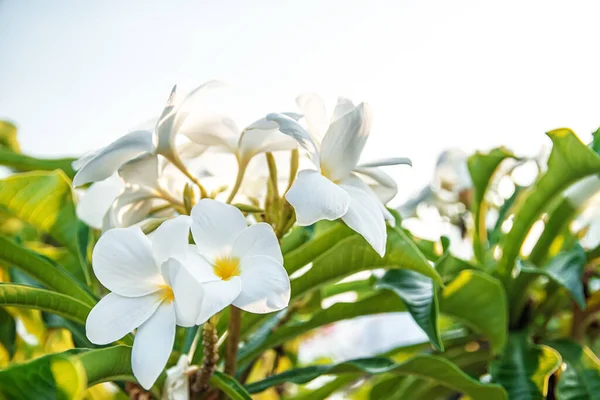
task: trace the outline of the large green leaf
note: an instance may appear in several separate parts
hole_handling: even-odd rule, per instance
[[[17,333],[15,320],[12,315],[7,312],[4,308],[0,308],[0,344],[5,348],[11,358],[14,354],[15,350],[15,342]]]
[[[381,374],[414,375],[432,380],[440,385],[448,387],[465,394],[475,399],[498,400],[507,400],[506,393],[501,386],[493,384],[484,384],[467,375],[451,362],[441,357],[428,355],[418,355],[402,363],[396,363],[386,358],[371,358],[354,360],[334,365],[321,365],[291,370],[285,372],[246,386],[250,393],[258,393],[270,387],[287,382],[300,384],[308,382],[322,375],[354,374],[358,373],[374,375]]]
[[[0,181],[0,206],[4,207],[11,213],[41,231],[50,235],[58,242],[77,254],[80,250],[78,245],[79,241],[78,234],[80,225],[75,213],[75,207],[69,179],[60,170],[51,172],[32,172],[13,175]]]
[[[43,289],[20,285],[5,283],[0,283],[0,306],[10,306],[39,309],[40,310],[57,314],[61,316],[84,325],[88,314],[92,310],[89,305],[69,296]]]
[[[586,255],[584,250],[581,246],[577,245],[572,250],[559,253],[556,257],[552,258],[548,264],[543,268],[539,268],[527,263],[521,263],[521,273],[535,276],[544,275],[565,289],[566,289],[580,309],[585,309],[585,299],[583,289],[583,285],[581,280],[586,262]]]
[[[63,171],[70,179],[75,175],[75,171],[72,166],[72,162],[76,159],[72,158],[65,158],[51,159],[37,158],[14,152],[6,148],[0,147],[0,165],[10,167],[17,171],[25,172],[26,171],[35,171],[39,170],[48,171],[53,171],[59,169]]]
[[[500,164],[507,158],[516,158],[511,152],[504,148],[496,148],[487,153],[477,152],[468,159],[467,163],[474,189],[474,199],[472,209],[475,225],[473,240],[475,255],[481,262],[485,261],[484,255],[487,247],[487,235],[486,220],[485,216],[486,212],[486,204],[484,200],[485,194],[494,173]]]
[[[556,395],[558,400],[596,400],[600,399],[600,361],[596,355],[588,347],[582,346],[569,340],[559,340],[545,343],[559,352],[567,368],[561,371],[559,380],[556,386]]]
[[[251,400],[251,396],[241,384],[236,380],[230,376],[225,374],[218,371],[214,371],[216,372],[211,376],[210,381],[211,385],[219,389],[228,396],[229,399],[234,400]]]
[[[8,400],[16,399],[23,400],[77,400],[81,398],[86,386],[85,374],[80,363],[68,353],[46,355],[24,364],[16,365],[0,371],[0,398]]]
[[[321,287],[328,283],[334,282],[354,273],[377,268],[398,269],[406,269],[415,271],[431,278],[437,283],[442,284],[441,278],[425,257],[411,240],[401,229],[393,228],[388,228],[388,237],[385,257],[380,257],[361,236],[351,236],[342,240],[314,260],[312,268],[302,276],[292,281],[292,297],[294,298]]]
[[[304,321],[292,322],[278,328],[272,333],[270,327],[263,332],[258,331],[256,334],[250,337],[248,343],[240,349],[239,355],[240,359],[240,364],[246,363],[266,350],[307,332],[313,329],[338,321],[354,318],[360,316],[388,312],[397,312],[406,311],[406,308],[402,301],[397,296],[390,292],[384,291],[354,303],[337,303],[330,307],[319,311],[313,314],[310,319]]]
[[[501,352],[506,342],[508,326],[508,307],[504,288],[498,280],[485,273],[474,270],[464,270],[450,283],[443,289],[440,295],[440,312],[460,320],[488,338],[495,353]]]
[[[536,345],[530,342],[526,332],[518,332],[510,335],[505,349],[501,358],[492,362],[490,366],[490,373],[494,382],[500,383],[507,391],[510,399],[529,400],[545,399],[548,392],[548,378],[561,366],[561,358],[559,353],[550,347],[543,345]]]
[[[388,270],[378,282],[376,287],[391,290],[399,296],[405,304],[409,312],[417,324],[421,327],[437,350],[443,351],[443,345],[441,340],[438,322],[438,317],[439,309],[437,295],[437,291],[431,279],[413,271],[405,270]]]
[[[523,242],[533,225],[540,215],[554,199],[558,195],[570,185],[587,176],[600,173],[600,157],[590,148],[581,142],[577,136],[569,129],[559,129],[547,133],[554,144],[549,158],[547,171],[542,175],[538,181],[523,194],[515,208],[515,217],[511,229],[501,240],[502,256],[499,262],[497,272],[504,280],[509,281]]]
[[[8,238],[0,235],[0,263],[17,268],[28,274],[46,287],[80,300],[83,302],[93,305],[97,302],[93,295],[67,272],[59,266],[29,250],[22,247]]]

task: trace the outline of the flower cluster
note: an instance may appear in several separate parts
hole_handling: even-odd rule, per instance
[[[76,187],[90,184],[78,207],[78,213],[87,222],[103,231],[93,251],[93,269],[98,281],[110,291],[94,308],[87,319],[86,332],[92,343],[105,344],[118,340],[135,330],[132,358],[132,370],[143,388],[150,388],[165,367],[173,346],[176,326],[189,327],[202,324],[229,305],[250,313],[270,313],[287,307],[290,299],[290,280],[285,269],[279,242],[294,224],[310,225],[322,220],[341,220],[365,239],[380,256],[384,256],[386,247],[386,221],[393,225],[395,220],[384,205],[397,194],[397,185],[380,167],[411,163],[407,158],[392,158],[360,164],[360,156],[370,132],[372,113],[367,103],[356,105],[347,99],[340,99],[329,118],[322,98],[312,94],[300,96],[297,101],[302,115],[290,112],[269,114],[240,129],[231,117],[202,109],[198,101],[224,86],[212,80],[179,99],[175,87],[153,129],[131,132],[102,149],[86,155],[74,163],[77,173],[73,182]],[[213,172],[228,162],[224,155],[236,160],[237,176],[230,181]],[[290,168],[281,168],[284,157]]]

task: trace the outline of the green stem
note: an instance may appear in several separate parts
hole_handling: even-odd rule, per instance
[[[233,305],[230,307],[228,331],[225,365],[224,372],[231,376],[235,376],[237,365],[237,354],[240,336],[241,318],[241,310]]]
[[[201,198],[205,198],[208,197],[207,192],[203,186],[197,178],[191,174],[187,168],[179,158],[178,156],[169,157],[169,161],[178,169],[199,188]]]
[[[228,204],[230,204],[239,190],[243,181],[243,180],[248,162],[245,161],[243,162],[238,159],[238,170],[236,180],[234,184],[234,186],[226,202]]]

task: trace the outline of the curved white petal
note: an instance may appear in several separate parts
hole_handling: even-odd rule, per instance
[[[348,192],[350,200],[348,211],[341,219],[352,229],[365,238],[365,239],[382,258],[385,255],[387,235],[384,217],[381,208],[381,203],[372,195],[366,191],[353,186],[342,184],[341,187]]]
[[[324,100],[316,94],[312,93],[306,93],[296,97],[296,102],[303,114],[309,131],[315,142],[320,143],[328,127],[327,114]]]
[[[240,277],[235,276],[225,281],[221,280],[221,281],[210,282],[202,284],[204,292],[204,296],[200,308],[200,313],[196,322],[199,325],[204,323],[212,316],[231,304],[237,298],[240,293],[242,285],[242,281]]]
[[[356,106],[354,104],[349,98],[339,97],[331,119],[331,123],[332,123],[339,119],[350,112],[355,109]]]
[[[285,196],[289,203],[294,207],[299,225],[306,226],[324,219],[331,220],[335,220],[341,217],[347,212],[349,201],[348,193],[342,189],[337,185],[317,172],[309,170],[302,170],[298,175],[292,186]]]
[[[320,169],[320,163],[319,148],[310,135],[297,121],[290,117],[283,114],[272,113],[267,115],[267,120],[277,122],[279,126],[279,130],[283,133],[290,136],[297,141],[299,145],[307,151],[312,162]]]
[[[102,181],[94,183],[87,189],[80,199],[76,209],[77,216],[87,224],[92,227],[97,229],[101,229],[103,220],[106,214],[117,197],[123,190],[125,185],[122,179],[117,175],[114,175]]]
[[[283,265],[283,258],[280,246],[277,238],[273,229],[269,224],[261,222],[248,227],[239,235],[234,244],[232,250],[232,255],[243,261],[244,258],[259,255],[269,256]]]
[[[129,228],[117,228],[108,231],[101,236],[93,250],[92,259],[94,273],[100,282],[111,291],[123,296],[130,297],[142,296],[156,291],[161,279],[158,267],[154,259],[150,240],[145,236],[139,227],[131,227]]]
[[[275,129],[271,129],[267,130],[263,129],[247,129],[242,132],[239,141],[239,147],[240,155],[243,160],[248,160],[258,153],[288,150],[292,150],[298,147],[297,142],[292,138],[280,132],[277,125],[274,121],[266,121],[276,125]]]
[[[71,163],[71,165],[74,170],[78,170],[80,169],[92,159],[96,156],[96,155],[101,149],[100,150],[96,150],[90,151],[86,153],[82,156],[76,160]]]
[[[137,185],[145,188],[154,189],[159,187],[159,167],[158,158],[156,155],[148,154],[125,163],[119,170],[119,174],[128,185]]]
[[[370,109],[365,103],[362,103],[353,110],[331,124],[323,140],[321,148],[321,168],[327,171],[328,177],[333,180],[343,179],[356,167],[370,131],[372,116]]]
[[[202,283],[216,281],[222,279],[215,274],[212,264],[208,261],[206,257],[199,253],[199,251],[196,245],[189,245],[188,250],[181,256],[174,257],[185,266],[190,273],[198,282]]]
[[[86,321],[86,335],[91,342],[98,345],[103,345],[108,344],[120,339],[130,332],[137,328],[152,316],[162,301],[159,293],[153,293],[149,295],[134,298],[124,297],[114,293],[109,293],[96,304],[89,314]]]
[[[180,357],[176,365],[169,368],[166,372],[167,377],[163,387],[163,399],[168,400],[189,400],[189,390],[190,380],[188,375],[190,370],[189,363],[190,361],[187,354],[180,355]]]
[[[173,304],[167,302],[163,302],[152,316],[143,324],[139,328],[135,336],[131,357],[132,368],[134,375],[140,384],[144,389],[149,390],[155,382],[165,367],[172,350],[175,336],[176,324],[176,319],[175,310]]]
[[[81,186],[86,183],[103,180],[109,177],[128,161],[147,153],[152,153],[154,149],[152,141],[152,132],[148,131],[134,131],[118,139],[106,147],[100,150],[78,171],[73,180],[73,187]]]
[[[269,121],[266,116],[258,120],[257,120],[246,127],[244,130],[250,130],[254,129],[263,130],[279,130],[279,125],[277,122],[270,120]],[[297,121],[302,118],[301,114],[290,112],[284,112],[280,113],[287,116]]]
[[[245,258],[240,264],[242,287],[240,294],[232,304],[245,311],[259,314],[272,312],[280,310],[288,306],[290,298],[290,281],[287,273],[282,264],[270,257],[266,256],[256,256]]]
[[[126,186],[123,192],[117,198],[104,218],[102,228],[104,233],[113,228],[129,227],[141,222],[150,217],[150,214],[153,208],[167,205],[166,200],[154,198],[154,195],[144,188],[132,187]],[[165,213],[173,209],[162,210]]]
[[[189,237],[191,221],[190,217],[185,215],[181,215],[164,222],[153,232],[149,235],[157,264],[160,265],[172,256],[174,258],[183,257],[188,250],[189,246]]]
[[[188,117],[185,123],[181,128],[181,132],[196,144],[207,146],[215,146],[233,151],[237,148],[237,143],[241,131],[233,119],[223,115],[213,113],[201,112],[203,113],[193,114]]]
[[[398,191],[397,182],[390,176],[379,168],[371,167],[368,168],[364,167],[359,167],[353,171],[370,179],[367,183],[382,203],[385,204],[392,200],[396,195]]]
[[[174,296],[174,303],[176,314],[177,325],[185,327],[195,326],[200,310],[202,300],[204,296],[204,291],[202,286],[184,265],[174,258],[170,258],[162,265],[162,272],[163,278],[167,281],[173,292]]]
[[[197,247],[202,254],[208,257],[212,261],[211,257],[215,257],[222,253],[230,250],[235,240],[247,226],[246,220],[240,210],[233,206],[211,199],[202,199],[193,208],[191,214],[193,220],[192,227],[192,234]]]
[[[360,164],[357,168],[366,168],[386,166],[403,165],[407,165],[412,166],[412,162],[411,159],[404,157],[390,157],[392,158],[387,158],[365,163]]]

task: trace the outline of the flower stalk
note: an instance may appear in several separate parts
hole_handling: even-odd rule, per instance
[[[209,381],[216,368],[219,357],[217,348],[218,338],[215,319],[213,317],[205,323],[202,329],[202,333],[204,349],[203,351],[204,357],[202,365],[193,378],[191,389],[192,393],[201,393],[207,390],[209,385]],[[192,349],[190,351],[190,357],[192,356],[196,346],[192,345]]]
[[[239,190],[243,181],[243,180],[248,162],[246,161],[242,162],[238,159],[238,170],[235,183],[234,184],[233,188],[226,202],[227,204],[231,204],[235,196]]]
[[[240,336],[241,318],[241,310],[233,305],[230,307],[229,320],[227,345],[226,349],[225,370],[224,368],[225,373],[231,376],[234,376],[237,366],[237,354]]]

